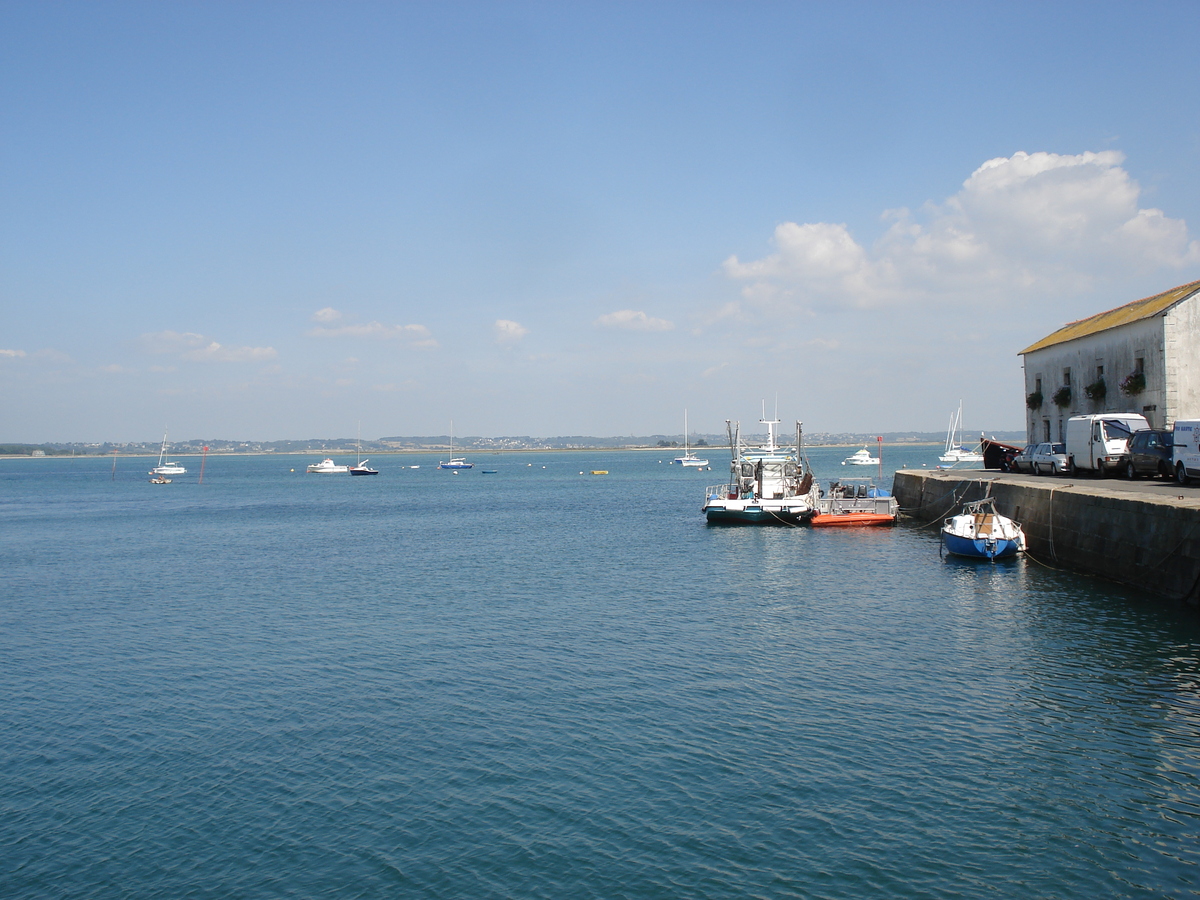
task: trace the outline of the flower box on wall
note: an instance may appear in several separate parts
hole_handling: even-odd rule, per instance
[[[1107,392],[1106,384],[1103,378],[1085,386],[1084,392],[1088,399],[1097,402],[1104,400]]]
[[[1068,386],[1063,386],[1056,391],[1052,398],[1055,405],[1061,408],[1068,406],[1071,402],[1071,388]]]
[[[1130,374],[1123,379],[1120,384],[1121,391],[1127,395],[1135,395],[1144,391],[1146,383],[1144,372],[1138,371]]]
[[[1027,407],[1031,410],[1036,410],[1042,407],[1044,400],[1043,395],[1041,391],[1034,391],[1027,395],[1026,401]]]

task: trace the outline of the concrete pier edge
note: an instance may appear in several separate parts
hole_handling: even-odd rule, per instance
[[[981,470],[899,470],[892,486],[903,515],[928,523],[957,513],[965,502],[992,496],[999,512],[1019,522],[1026,534],[1029,555],[1046,564],[1098,576],[1194,606],[1200,604],[1200,497],[1193,494],[1183,496],[1134,494],[1106,488],[1103,480],[1050,478],[1038,482]]]

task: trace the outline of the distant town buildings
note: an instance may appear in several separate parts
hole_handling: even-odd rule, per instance
[[[1027,439],[1031,442],[1064,440],[1066,420],[1071,416],[1092,413],[1132,411],[1143,414],[1153,428],[1171,428],[1177,419],[1200,416],[1200,280],[1066,325],[1022,351],[1027,413]]]

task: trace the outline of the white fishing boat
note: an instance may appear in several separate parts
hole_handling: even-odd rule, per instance
[[[172,483],[171,479],[164,477],[166,476],[158,475],[148,480],[150,484],[168,484]]]
[[[350,468],[348,465],[335,463],[331,458],[327,458],[320,463],[314,464],[310,464],[305,471],[310,474],[349,474]]]
[[[168,447],[167,438],[167,433],[164,431],[164,436],[157,465],[149,471],[149,475],[160,476],[177,475],[186,474],[187,469],[177,462],[167,460],[167,451]]]
[[[685,409],[685,427],[684,438],[685,452],[683,456],[677,457],[673,460],[673,464],[677,464],[686,467],[696,467],[700,468],[708,466],[709,462],[708,459],[700,459],[695,454],[690,452],[688,442],[688,433],[687,412]]]
[[[1013,556],[1026,549],[1026,538],[1019,524],[996,511],[994,498],[989,497],[965,504],[961,513],[945,520],[942,535],[945,550],[951,554],[970,558],[994,560]]]
[[[449,460],[443,462],[439,462],[439,469],[445,469],[452,470],[473,469],[473,464],[468,462],[464,457],[454,457],[453,440],[454,442],[453,423],[451,421]]]
[[[865,445],[861,450],[857,451],[849,457],[842,461],[842,465],[868,465],[875,466],[879,465],[881,461],[879,457],[872,456]]]
[[[944,453],[938,458],[941,462],[950,464],[969,463],[981,463],[985,460],[980,450],[969,448],[962,444],[961,430],[962,426],[962,400],[956,412],[951,414]]]
[[[775,429],[780,420],[765,418],[765,411],[760,422],[768,427],[767,442],[758,448],[741,447],[739,424],[727,422],[731,453],[730,478],[728,483],[708,487],[702,509],[709,524],[794,524],[811,519],[817,508],[819,490],[802,457],[802,424],[797,422],[795,448],[776,445]]]

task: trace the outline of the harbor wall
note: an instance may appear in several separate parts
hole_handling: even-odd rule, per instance
[[[968,472],[903,470],[896,473],[893,490],[903,514],[925,522],[941,519],[958,512],[964,502],[992,496],[999,512],[1018,521],[1026,534],[1029,554],[1043,563],[1101,577],[1194,605],[1200,604],[1200,497],[1189,495],[1139,493],[1106,488],[1103,481],[1087,482],[1050,479],[1036,481],[982,471]]]

